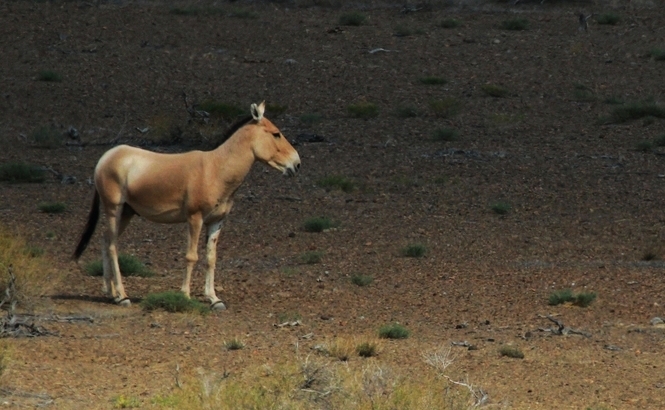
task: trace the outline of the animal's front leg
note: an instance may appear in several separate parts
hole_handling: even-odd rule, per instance
[[[188,246],[186,255],[187,267],[186,272],[181,290],[187,298],[190,298],[190,288],[192,272],[198,259],[198,241],[202,227],[202,220],[201,216],[197,214],[190,217],[188,221],[189,225],[188,236]]]
[[[211,304],[211,308],[217,310],[223,310],[227,308],[222,301],[217,296],[215,290],[214,281],[216,261],[216,256],[217,244],[222,225],[221,221],[214,223],[207,226],[207,238],[206,249],[207,267],[205,283],[205,295],[209,300]]]

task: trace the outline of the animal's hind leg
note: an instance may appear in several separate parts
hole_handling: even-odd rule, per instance
[[[221,229],[222,222],[220,221],[207,226],[207,238],[206,249],[207,267],[205,283],[205,295],[209,300],[213,309],[222,310],[227,309],[224,304],[216,295],[214,283],[217,244]]]
[[[102,290],[104,294],[109,295],[115,299],[117,295],[114,284],[111,280],[111,276],[112,268],[110,264],[110,260],[108,257],[108,253],[107,249],[108,245],[105,241],[102,251],[102,256],[104,277]],[[120,237],[130,223],[131,219],[136,213],[129,205],[125,204],[124,203],[118,225],[117,239]]]
[[[190,288],[192,272],[195,265],[198,259],[198,242],[202,226],[202,219],[201,214],[191,215],[188,221],[189,225],[188,236],[188,243],[186,256],[187,264],[186,272],[181,290],[188,299],[190,296]]]

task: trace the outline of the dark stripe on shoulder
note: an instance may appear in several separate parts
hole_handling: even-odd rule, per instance
[[[252,121],[253,117],[249,115],[239,119],[232,124],[225,132],[220,139],[220,145],[227,141],[232,135],[245,125]]]

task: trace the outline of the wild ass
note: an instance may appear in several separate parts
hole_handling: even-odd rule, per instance
[[[256,160],[261,161],[289,176],[294,176],[301,166],[298,153],[273,123],[264,117],[265,103],[251,105],[251,115],[235,124],[226,134],[227,140],[213,151],[194,151],[176,154],[157,153],[125,145],[112,148],[101,157],[94,171],[95,191],[87,223],[74,254],[77,261],[86,248],[93,234],[100,215],[100,202],[107,219],[107,228],[103,240],[102,253],[104,280],[103,292],[110,295],[117,304],[127,306],[131,303],[124,290],[118,263],[117,241],[135,214],[157,223],[187,223],[189,231],[186,256],[187,266],[181,291],[189,298],[192,271],[198,259],[198,241],[202,227],[206,227],[207,239],[206,249],[207,269],[205,283],[205,294],[214,309],[225,309],[225,305],[216,295],[214,281],[216,258],[216,246],[223,220],[232,207],[234,195]]]

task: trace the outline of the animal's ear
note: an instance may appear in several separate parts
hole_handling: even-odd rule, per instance
[[[263,101],[257,106],[256,104],[252,104],[251,107],[251,114],[254,120],[259,121],[262,119],[265,111],[265,101]]]

